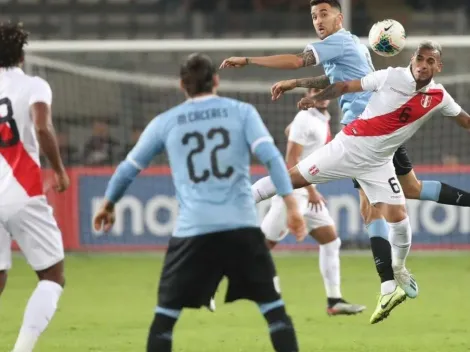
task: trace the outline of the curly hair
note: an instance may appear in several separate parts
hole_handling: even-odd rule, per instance
[[[5,23],[0,23],[0,68],[10,68],[16,66],[22,62],[24,55],[24,51],[23,47],[27,42],[29,33],[24,30],[21,23],[13,24],[9,22]]]

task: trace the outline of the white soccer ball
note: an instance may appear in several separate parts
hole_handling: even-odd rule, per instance
[[[373,51],[377,54],[384,57],[391,57],[396,55],[402,51],[405,46],[406,40],[406,35],[404,27],[398,21],[391,19],[387,19],[374,24],[370,30],[368,40]]]

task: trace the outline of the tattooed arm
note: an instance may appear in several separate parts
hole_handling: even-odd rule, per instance
[[[338,98],[343,95],[349,93],[361,92],[364,91],[360,80],[353,80],[355,81],[339,82],[330,85],[320,92],[311,98],[303,98],[299,101],[298,106],[299,108],[304,110],[314,106],[314,102],[317,101],[329,100]]]
[[[293,79],[281,81],[274,84],[271,89],[272,100],[276,100],[280,98],[283,93],[299,87],[300,88],[312,88],[323,89],[327,87],[331,83],[326,75],[321,76],[297,79]]]
[[[296,69],[308,66],[315,65],[316,61],[313,52],[309,50],[310,51],[294,55],[296,54],[286,54],[269,56],[259,57],[232,57],[224,60],[220,67],[221,68],[235,67],[237,68],[245,66],[250,64],[269,68],[286,69]]]
[[[295,81],[296,87],[309,88],[323,89],[329,86],[330,85],[330,81],[328,77],[325,75],[320,76],[296,79]]]

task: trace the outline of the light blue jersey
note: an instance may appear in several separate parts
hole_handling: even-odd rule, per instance
[[[358,37],[343,29],[318,42],[307,45],[305,51],[311,50],[315,56],[317,64],[322,64],[327,75],[331,83],[361,79],[370,73],[374,70],[369,50],[365,45],[361,44]],[[340,99],[340,104],[343,114],[342,124],[348,124],[356,119],[364,110],[372,93],[370,92],[362,92],[358,93],[351,93],[343,95]]]
[[[286,167],[278,150],[273,144],[273,140],[257,111],[252,105],[231,99],[211,95],[188,100],[156,117],[147,127],[135,147],[115,172],[106,192],[106,198],[113,202],[117,202],[139,171],[147,166],[155,156],[166,149],[169,160],[179,206],[179,214],[173,236],[180,237],[187,237],[246,227],[258,227],[258,221],[254,198],[251,192],[250,163],[250,151],[254,152],[261,161],[268,165],[271,174],[279,174],[273,179],[279,194],[284,195],[292,193],[292,188]]]

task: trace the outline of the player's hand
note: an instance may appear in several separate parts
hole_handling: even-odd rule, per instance
[[[95,215],[93,220],[94,228],[97,232],[103,230],[107,232],[111,229],[115,221],[115,216],[114,205],[108,202],[105,202]]]
[[[245,66],[248,64],[247,59],[246,57],[232,57],[225,59],[220,66],[220,69],[229,68],[240,68]]]
[[[323,205],[326,204],[326,201],[322,194],[316,190],[316,188],[312,186],[309,186],[308,191],[308,205],[311,210],[315,209],[316,212],[320,211],[323,209]]]
[[[303,215],[299,211],[297,206],[297,202],[292,195],[284,196],[284,200],[287,210],[287,222],[288,228],[292,234],[296,237],[297,241],[299,242],[303,241],[307,234],[307,230]]]
[[[304,97],[299,101],[297,105],[300,110],[307,110],[310,108],[314,108],[315,106],[315,102],[314,100],[310,98]]]
[[[60,193],[64,192],[69,186],[70,184],[70,180],[65,170],[63,170],[60,172],[55,174],[55,183],[53,186],[54,190]]]
[[[271,89],[272,99],[274,101],[279,99],[284,92],[291,90],[295,88],[296,88],[296,81],[297,80],[294,79],[290,80],[285,80],[278,82],[273,85]]]

